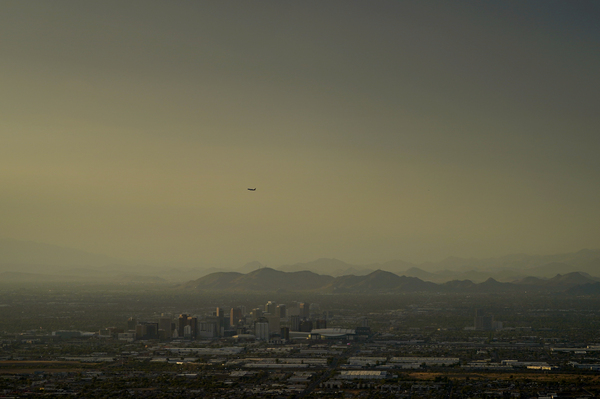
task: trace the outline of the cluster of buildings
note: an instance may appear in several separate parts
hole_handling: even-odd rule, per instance
[[[477,309],[474,320],[474,329],[477,330],[489,331],[496,330],[501,330],[503,327],[503,323],[500,321],[495,321],[493,315],[487,313],[481,309]]]
[[[298,303],[289,309],[285,304],[278,304],[273,301],[269,301],[263,306],[259,306],[248,311],[244,305],[227,309],[218,306],[212,314],[199,317],[187,314],[180,314],[177,318],[162,314],[157,321],[140,321],[133,317],[129,318],[126,329],[110,328],[101,331],[100,335],[112,336],[125,341],[156,339],[165,341],[174,339],[193,340],[200,340],[226,338],[230,337],[239,340],[283,341],[288,342],[294,339],[345,339],[352,340],[361,337],[368,337],[371,332],[366,319],[355,329],[328,328],[328,320],[333,316],[331,312],[320,312],[318,304]]]

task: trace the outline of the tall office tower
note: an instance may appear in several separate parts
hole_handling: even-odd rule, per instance
[[[215,315],[220,321],[220,329],[225,329],[229,326],[230,316],[230,312],[225,312],[224,308],[220,307],[217,307],[216,310]]]
[[[158,339],[159,337],[159,328],[158,323],[153,322],[149,322],[147,323],[146,324],[146,335],[148,339]]]
[[[363,319],[362,317],[361,323],[361,327],[369,327],[369,322],[368,318],[364,317]]]
[[[255,308],[251,311],[251,315],[254,321],[255,320],[259,320],[257,319],[263,316],[263,311],[259,308]]]
[[[493,329],[494,321],[493,316],[487,315],[485,313],[482,309],[477,309],[474,321],[474,328],[477,330],[491,330]]]
[[[313,324],[312,321],[308,320],[303,320],[300,322],[299,331],[304,332],[311,332],[313,328]]]
[[[180,314],[177,321],[177,327],[178,337],[184,337],[184,328],[188,323],[188,315],[186,314]]]
[[[325,319],[317,319],[315,323],[315,328],[318,329],[326,329],[327,327],[327,323]]]
[[[286,340],[289,341],[290,337],[289,331],[290,333],[290,328],[288,327],[281,327],[280,332],[281,338]]]
[[[300,325],[300,316],[294,315],[292,316],[290,316],[290,331],[299,331]]]
[[[268,315],[267,317],[266,315],[269,325],[269,332],[272,333],[279,333],[280,331],[280,318],[276,315]]]
[[[144,324],[137,324],[135,327],[135,338],[138,339],[143,339],[143,338],[146,334],[146,325]]]
[[[269,323],[265,321],[259,321],[255,323],[255,333],[256,339],[268,341],[269,337]]]
[[[285,304],[281,304],[276,307],[276,309],[275,313],[278,317],[282,318],[285,318],[286,316],[286,306]]]
[[[306,318],[306,319],[310,318],[310,303],[300,303],[299,307],[300,311],[300,317],[302,318]]]
[[[190,325],[186,325],[184,328],[184,337],[187,338],[192,338],[192,327]]]
[[[292,307],[294,306],[286,308],[286,312],[287,316],[291,316],[296,315],[300,316],[300,310],[298,306]]]
[[[197,336],[201,338],[217,338],[222,336],[222,326],[221,324],[222,318],[214,316],[209,316],[204,320],[198,323],[198,331]]]
[[[188,317],[188,321],[187,326],[188,324],[191,328],[191,337],[192,339],[196,339],[198,330],[198,319],[195,317],[190,317],[192,316]]]
[[[127,330],[135,330],[136,328],[137,323],[137,319],[133,317],[130,317],[127,322]]]
[[[246,316],[247,312],[246,313],[246,309],[247,311],[246,306],[242,306],[244,305],[238,307],[242,310],[241,311],[243,316]]]
[[[159,319],[159,332],[161,329],[168,338],[172,335],[172,331],[171,329],[172,325],[172,321],[171,317],[166,316],[165,317],[163,313]]]
[[[275,313],[276,308],[277,304],[276,303],[272,301],[268,301],[266,305],[265,306],[265,312],[274,315]]]
[[[239,320],[243,317],[242,312],[240,308],[232,308],[230,312],[230,326],[235,326],[237,325]]]

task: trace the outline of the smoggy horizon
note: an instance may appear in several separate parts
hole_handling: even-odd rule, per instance
[[[485,258],[517,253],[548,255],[599,247],[600,117],[596,109],[600,100],[599,5],[593,1],[457,2],[323,2],[282,3],[133,1],[129,2],[28,1],[0,3],[0,101],[0,238],[46,243],[124,259],[238,265],[255,260],[274,266],[331,257],[363,265],[397,259],[413,262],[434,261],[451,256]]]

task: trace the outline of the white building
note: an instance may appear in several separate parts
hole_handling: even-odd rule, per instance
[[[269,337],[269,323],[265,322],[258,322],[256,323],[255,324],[255,333],[256,339],[267,341],[268,341]]]
[[[351,371],[342,371],[339,378],[344,379],[383,379],[387,378],[387,371],[357,371],[353,370]]]

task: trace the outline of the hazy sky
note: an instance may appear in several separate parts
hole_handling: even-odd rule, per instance
[[[0,237],[49,243],[123,258],[156,261],[186,261],[237,266],[254,259],[273,266],[331,256],[353,263],[436,260],[448,256],[495,256],[518,252],[545,254],[600,247],[600,3],[596,1],[120,1],[6,1],[0,2]]]

